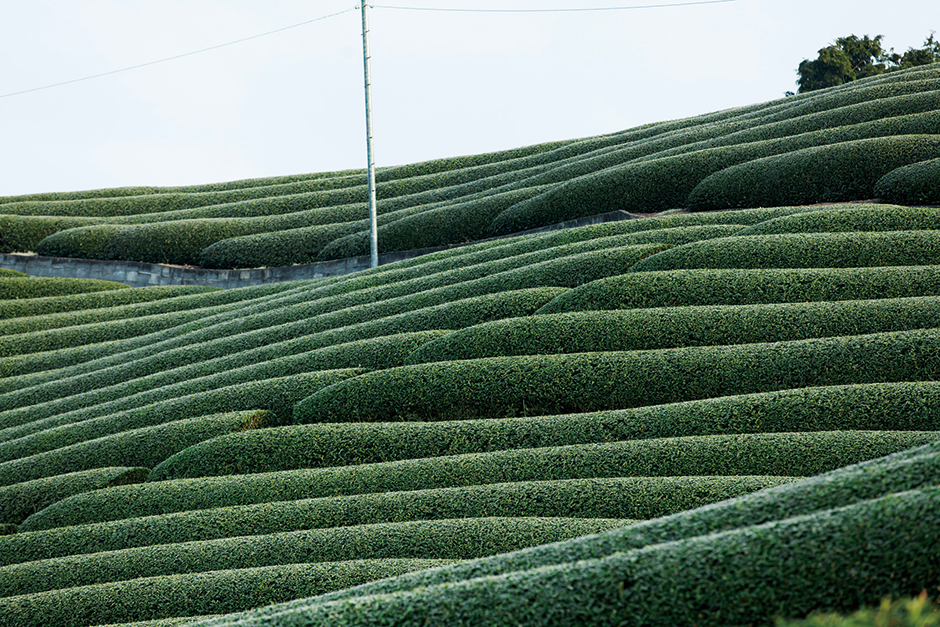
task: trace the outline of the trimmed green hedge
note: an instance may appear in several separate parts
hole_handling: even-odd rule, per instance
[[[595,281],[567,291],[536,312],[540,315],[573,311],[706,305],[734,305],[812,301],[862,300],[882,298],[898,298],[940,295],[940,266],[906,266],[900,267],[778,269],[719,269],[675,270],[667,272],[637,272]]]
[[[175,350],[166,350],[151,357],[64,381],[58,386],[47,386],[6,395],[20,407],[3,413],[0,434],[18,437],[40,429],[153,402],[168,394],[189,394],[236,383],[319,370],[361,366],[372,369],[401,365],[411,351],[440,334],[440,329],[459,328],[501,318],[528,315],[562,292],[559,288],[534,288],[527,290],[513,290],[445,303],[372,320],[368,320],[378,307],[363,307],[232,336]],[[39,404],[44,398],[65,390],[74,391],[72,395]],[[416,298],[406,298],[389,306],[415,304]],[[424,294],[421,300],[433,302],[436,293]]]
[[[876,182],[874,190],[877,197],[887,201],[902,204],[940,204],[940,159],[932,159],[903,166],[889,172]]]
[[[624,441],[528,449],[517,449],[405,460],[357,466],[236,476],[202,485],[200,495],[188,497],[180,491],[195,486],[193,479],[167,486],[155,481],[131,490],[115,490],[79,495],[51,506],[24,523],[22,529],[29,530],[85,524],[198,509],[264,502],[272,499],[262,491],[268,489],[282,500],[368,493],[435,489],[525,481],[548,481],[610,477],[652,477],[708,475],[737,476],[807,476],[912,447],[940,438],[940,432],[837,431],[827,432],[718,435]],[[109,501],[116,498],[132,500],[128,505],[113,505]]]
[[[283,346],[269,346],[253,358],[238,353],[132,379],[123,383],[29,406],[29,389],[20,394],[5,395],[26,405],[4,413],[5,424],[10,425],[0,434],[20,437],[42,430],[161,401],[169,397],[192,394],[256,380],[338,368],[379,369],[403,365],[405,358],[417,347],[446,333],[446,331],[425,331],[375,338],[342,344],[329,345],[313,350],[304,350],[326,343],[317,341],[317,337],[300,338]],[[12,426],[17,420],[27,421],[19,428]]]
[[[449,563],[441,560],[357,560],[348,562],[286,565],[137,579],[128,581],[94,585],[0,599],[0,622],[7,625],[76,627],[113,622],[232,612],[309,596],[409,572]]]
[[[331,242],[344,236],[360,231],[363,225],[361,221],[345,221],[334,224],[314,226],[227,238],[201,248],[195,261],[198,265],[209,268],[224,268],[280,266],[315,263],[324,247]]]
[[[4,268],[0,268],[0,277],[16,277],[25,278],[29,276],[25,273],[18,271],[10,269]]]
[[[847,207],[838,206],[812,212],[776,218],[750,227],[736,234],[742,236],[766,234],[821,232],[930,230],[940,229],[940,210],[920,207],[903,207],[895,205],[867,204],[860,204]]]
[[[775,615],[805,613],[813,609],[853,609],[887,595],[906,595],[940,584],[940,548],[935,533],[940,523],[940,487],[897,494],[799,517],[615,553],[607,557],[410,590],[394,594],[356,597],[324,604],[311,599],[260,611],[256,619],[240,616],[239,625],[360,625],[391,624],[402,626],[433,624],[445,617],[448,625],[510,624],[527,626],[568,624],[619,625],[625,620],[649,626],[700,625],[716,626],[769,623]],[[225,624],[222,619],[203,622],[203,626]],[[276,619],[265,620],[265,615],[278,610]]]
[[[928,265],[940,258],[940,230],[918,231],[815,233],[803,233],[743,236],[696,242],[659,253],[655,258],[641,260],[632,268],[635,272],[703,268],[774,268],[906,266]]]
[[[72,416],[77,421],[71,422],[56,416],[54,420],[38,421],[21,430],[26,435],[0,442],[0,460],[10,461],[129,430],[163,424],[183,419],[220,413],[245,411],[251,408],[270,411],[270,423],[277,424],[289,421],[293,405],[316,389],[361,373],[362,369],[342,369],[336,370],[307,372],[286,376],[252,380],[199,392],[174,396],[109,414],[89,411],[84,415]],[[184,382],[177,387],[186,387]]]
[[[231,353],[234,345],[246,349],[334,328],[337,334],[329,343],[339,343],[383,335],[432,328],[441,328],[442,322],[429,317],[420,328],[403,316],[389,325],[378,321],[368,327],[339,329],[344,326],[410,311],[413,317],[427,317],[428,312],[413,311],[440,303],[492,294],[494,301],[512,301],[516,296],[510,294],[500,297],[494,294],[543,287],[573,287],[598,278],[624,273],[640,259],[665,249],[665,245],[654,244],[603,248],[604,242],[593,241],[532,253],[527,266],[525,256],[446,272],[327,299],[317,297],[316,290],[302,291],[289,302],[287,296],[274,308],[266,301],[254,309],[242,308],[240,317],[224,313],[227,320],[209,319],[174,328],[168,341],[154,343],[145,337],[106,345],[76,348],[74,357],[85,363],[27,378],[31,384],[58,382],[46,387],[46,391],[65,385],[74,393],[190,363]],[[48,368],[51,359],[62,360],[61,353],[43,353],[12,360],[0,360],[0,373],[14,374],[26,369]],[[493,315],[474,319],[463,316],[457,328],[493,319]],[[207,353],[194,351],[193,346],[208,341]],[[499,317],[523,316],[529,311],[506,312]],[[207,327],[181,336],[192,328]],[[119,364],[137,362],[124,369]],[[108,356],[121,349],[120,354],[112,358]],[[89,373],[96,365],[99,372]],[[573,254],[586,248],[588,252]],[[116,367],[105,371],[112,364]]]
[[[60,500],[76,494],[119,485],[144,481],[149,473],[148,468],[108,467],[99,467],[94,469],[28,481],[24,480],[13,485],[0,487],[0,523],[18,525],[31,515]]]
[[[108,291],[130,289],[127,285],[118,282],[90,279],[32,277],[24,278],[12,277],[0,277],[0,301],[11,300],[29,299]]]
[[[940,135],[905,135],[842,142],[794,151],[787,154],[757,159],[716,172],[703,179],[688,195],[687,204],[691,209],[704,210],[737,207],[778,205],[870,199],[875,196],[874,185],[884,176],[898,167],[934,158],[940,155]]]
[[[631,519],[657,517],[793,481],[792,477],[717,477],[696,476],[692,477],[609,478],[519,482],[270,502],[234,507],[220,507],[27,532],[25,527],[12,536],[0,537],[0,565],[143,546],[310,529],[435,519],[501,517],[555,517]]]
[[[213,315],[222,311],[226,305],[235,305],[242,306],[253,298],[250,291],[238,288],[223,290],[215,287],[201,290],[180,290],[159,299],[129,304],[100,307],[91,307],[57,313],[40,314],[3,320],[0,318],[0,334],[7,335],[26,333],[113,321],[133,319],[176,312],[185,312],[201,309],[206,313]],[[155,288],[136,288],[146,290]]]
[[[310,601],[319,602],[377,594],[386,594],[480,577],[604,557],[622,551],[755,525],[843,506],[893,493],[935,485],[940,467],[940,445],[935,442],[924,446],[823,474],[674,515],[647,521],[594,536],[535,547],[410,576],[405,576],[327,595]],[[272,611],[282,611],[285,607],[275,607]]]
[[[874,184],[884,174],[901,165],[934,157],[940,152],[940,139],[923,133],[937,133],[940,128],[940,113],[934,111],[842,127],[819,130],[788,137],[712,148],[623,164],[574,178],[545,193],[507,209],[492,221],[491,234],[503,234],[614,210],[648,213],[686,206],[698,209],[711,208],[796,205],[824,201],[839,201],[871,198]],[[791,194],[762,189],[764,185],[795,188]],[[842,181],[850,164],[853,184]],[[760,178],[764,168],[770,169],[777,175]],[[827,159],[816,171],[812,165]]]
[[[92,370],[128,362],[163,349],[184,344],[180,337],[222,323],[241,320],[242,326],[250,328],[251,314],[274,310],[296,301],[318,286],[329,285],[332,281],[327,278],[272,283],[280,289],[243,293],[249,297],[240,303],[219,305],[216,313],[201,319],[162,331],[157,337],[147,336],[72,348],[0,359],[0,392],[5,392],[50,382],[57,382],[77,374],[83,375]],[[241,294],[243,290],[255,290],[249,287],[230,290]]]
[[[623,519],[593,519],[512,517],[438,520],[375,524],[227,538],[70,556],[11,565],[0,569],[0,597],[4,597],[147,577],[297,563],[311,563],[369,559],[471,559],[604,531],[636,522]]]
[[[67,327],[4,335],[0,335],[0,358],[49,351],[54,351],[104,342],[110,342],[153,334],[190,322],[201,320],[217,313],[217,305],[208,307],[194,308],[106,321],[72,325]],[[230,303],[229,307],[239,306]]]
[[[295,404],[294,422],[328,422],[492,418],[619,409],[781,389],[857,383],[929,380],[940,374],[940,328],[781,342],[639,351],[503,357],[413,365],[365,374],[330,386]]]
[[[223,434],[268,426],[272,419],[267,411],[240,411],[230,413],[209,415],[173,421],[153,426],[127,430],[36,454],[0,463],[0,487],[36,479],[118,465],[152,468],[170,456],[194,444]]]
[[[940,327],[940,297],[920,297],[916,298],[855,301],[829,301],[727,306],[710,306],[578,312],[510,318],[461,329],[419,347],[404,362],[412,364],[503,356],[638,350],[707,345],[786,341],[822,337]]]
[[[29,303],[18,301],[0,301],[0,319],[5,320],[13,318],[54,315],[58,313],[79,312],[84,310],[103,309],[135,304],[154,303],[162,300],[201,294],[223,292],[219,288],[204,286],[156,286],[125,290],[115,290],[86,294],[30,299]],[[279,287],[284,290],[284,284],[269,284],[265,287]],[[238,290],[226,290],[226,292],[234,292]]]
[[[30,252],[35,251],[38,243],[48,236],[63,230],[100,223],[101,218],[87,217],[54,216],[56,217],[37,216],[0,215],[0,253],[21,252]]]
[[[940,385],[936,382],[866,384],[796,389],[585,414],[434,422],[364,423],[325,423],[255,430],[221,436],[185,449],[156,466],[149,477],[151,481],[370,463],[521,448],[545,447],[624,440],[740,433],[770,433],[796,431],[863,430],[940,430]]]

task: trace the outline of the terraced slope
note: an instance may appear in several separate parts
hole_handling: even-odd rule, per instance
[[[868,202],[678,213],[472,244],[346,276],[227,291],[151,288],[0,301],[0,565],[0,625],[375,625],[772,624],[774,616],[801,617],[816,609],[845,612],[894,596],[940,591],[940,227],[940,209]],[[606,183],[651,173],[665,178],[689,160],[703,177],[703,153],[760,142],[733,154],[753,156],[813,119],[825,130],[830,110],[848,107],[838,128],[879,124],[894,98],[912,98],[928,113],[935,68],[739,110],[638,129],[613,136],[387,171],[386,188],[442,199],[458,187],[496,204],[525,196],[525,185],[488,195],[486,180],[531,168],[540,194],[514,205],[511,215],[535,215],[535,206],[561,207],[562,192],[612,194]],[[25,221],[30,208],[96,207],[103,214],[152,216],[168,190],[103,190],[83,198],[64,195],[11,202]],[[240,207],[280,202],[269,187],[319,184],[318,198],[358,193],[349,173],[173,192],[177,197],[252,194]],[[446,234],[468,214],[426,211]],[[115,222],[82,226],[100,244]],[[606,164],[612,173],[573,176],[586,163]]]
[[[584,139],[382,169],[377,180],[379,239],[384,253],[473,241],[614,210],[648,213],[689,206],[699,209],[790,205],[880,198],[907,203],[939,203],[938,188],[926,181],[936,176],[936,161],[940,156],[940,68],[933,64],[771,102]],[[0,198],[0,252],[32,251],[51,256],[147,261],[223,268],[280,266],[368,254],[368,212],[364,172],[346,171],[178,188],[134,188]],[[895,170],[899,171],[877,189],[878,180]]]

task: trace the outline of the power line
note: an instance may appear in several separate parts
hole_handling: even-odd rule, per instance
[[[133,70],[166,62],[226,47],[278,33],[335,17],[359,9],[356,7],[277,29],[236,40],[185,53],[153,61],[93,75],[11,93],[0,95],[0,99],[53,88],[103,77]]]
[[[382,9],[439,12],[493,13],[543,13],[566,12],[614,11],[678,7],[734,2],[737,0],[701,0],[697,1],[662,4],[607,7],[575,8],[540,9],[487,9],[453,8],[417,7],[404,6],[370,5],[375,8]]]

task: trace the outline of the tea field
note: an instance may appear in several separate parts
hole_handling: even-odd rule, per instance
[[[103,281],[36,278],[0,270],[0,624],[21,626],[582,625],[768,625],[821,611],[847,614],[894,597],[940,596],[940,65],[933,64],[766,103],[594,137],[381,169],[378,174],[379,241],[382,252],[459,245],[353,274],[227,290],[195,286],[133,288]],[[121,188],[0,198],[0,251],[234,268],[287,265],[369,254],[364,172],[351,170],[178,188]],[[637,218],[538,233],[530,230],[620,209]]]

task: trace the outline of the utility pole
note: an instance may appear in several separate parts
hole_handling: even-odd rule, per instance
[[[370,63],[368,13],[368,5],[367,0],[362,0],[361,6],[362,22],[363,50],[365,96],[368,174],[368,198],[370,221],[370,236],[371,268],[378,267],[377,209],[376,207],[375,170],[373,144],[371,98]]]

